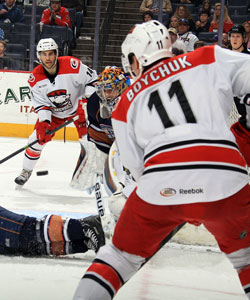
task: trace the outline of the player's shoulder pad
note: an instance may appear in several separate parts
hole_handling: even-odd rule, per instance
[[[42,65],[38,65],[38,66],[34,68],[33,72],[31,73],[29,77],[28,82],[32,88],[37,82],[47,78],[44,72]]]
[[[97,114],[100,107],[99,100],[99,98],[96,92],[95,92],[88,98],[87,105],[87,109],[88,115],[92,115],[90,116],[95,117]]]
[[[63,57],[58,57],[59,69],[59,73],[57,74],[74,73],[78,73],[80,68],[81,62],[79,59],[71,56],[61,56]]]

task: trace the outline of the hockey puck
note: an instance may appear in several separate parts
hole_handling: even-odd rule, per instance
[[[37,176],[41,176],[48,175],[48,171],[47,170],[45,171],[37,171],[36,174]]]

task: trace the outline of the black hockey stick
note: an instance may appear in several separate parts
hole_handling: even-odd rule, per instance
[[[157,253],[158,253],[161,248],[163,248],[164,245],[171,240],[171,238],[181,230],[186,223],[185,221],[184,223],[183,223],[179,225],[163,239],[158,249],[154,254],[147,258],[146,259],[144,263],[142,264],[140,268],[141,268]]]
[[[32,146],[38,142],[38,139],[36,139],[36,140],[29,144],[23,147],[9,155],[1,160],[0,159],[0,164],[1,164],[6,161],[20,153],[28,148]],[[51,131],[47,131],[46,134],[49,135],[50,135],[56,132],[62,128],[63,128],[75,121],[80,117],[78,115],[67,121],[61,125],[57,127]]]

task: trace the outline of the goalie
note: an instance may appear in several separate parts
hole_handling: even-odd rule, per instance
[[[110,196],[115,192],[117,192],[116,196],[118,197],[122,190],[125,195],[128,195],[135,186],[129,175],[126,175],[120,161],[117,149],[113,145],[113,155],[111,154],[111,160],[109,165],[108,155],[115,138],[111,122],[111,115],[113,108],[117,102],[119,97],[126,89],[130,84],[130,79],[126,76],[122,70],[115,66],[107,66],[100,74],[96,83],[96,92],[91,95],[87,102],[87,114],[88,118],[87,135],[88,140],[83,140],[82,145],[81,153],[71,182],[71,186],[80,190],[86,190],[91,193],[96,183],[97,178],[97,174],[103,175],[104,185],[106,192]],[[111,209],[116,220],[124,203],[123,201],[120,205],[114,204],[115,210]],[[115,164],[115,172],[110,172],[109,167]],[[109,204],[113,203],[115,197],[112,197]],[[120,199],[125,199],[122,195]]]

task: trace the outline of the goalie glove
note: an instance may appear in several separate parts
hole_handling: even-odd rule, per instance
[[[123,192],[123,188],[120,184],[120,188],[114,193],[112,195],[109,199],[108,205],[109,207],[110,212],[116,222],[117,222],[119,217],[126,202],[127,198],[124,194]]]
[[[250,131],[248,130],[238,121],[231,126],[231,130],[233,133],[235,137],[240,151],[246,161],[248,166],[250,166]]]

